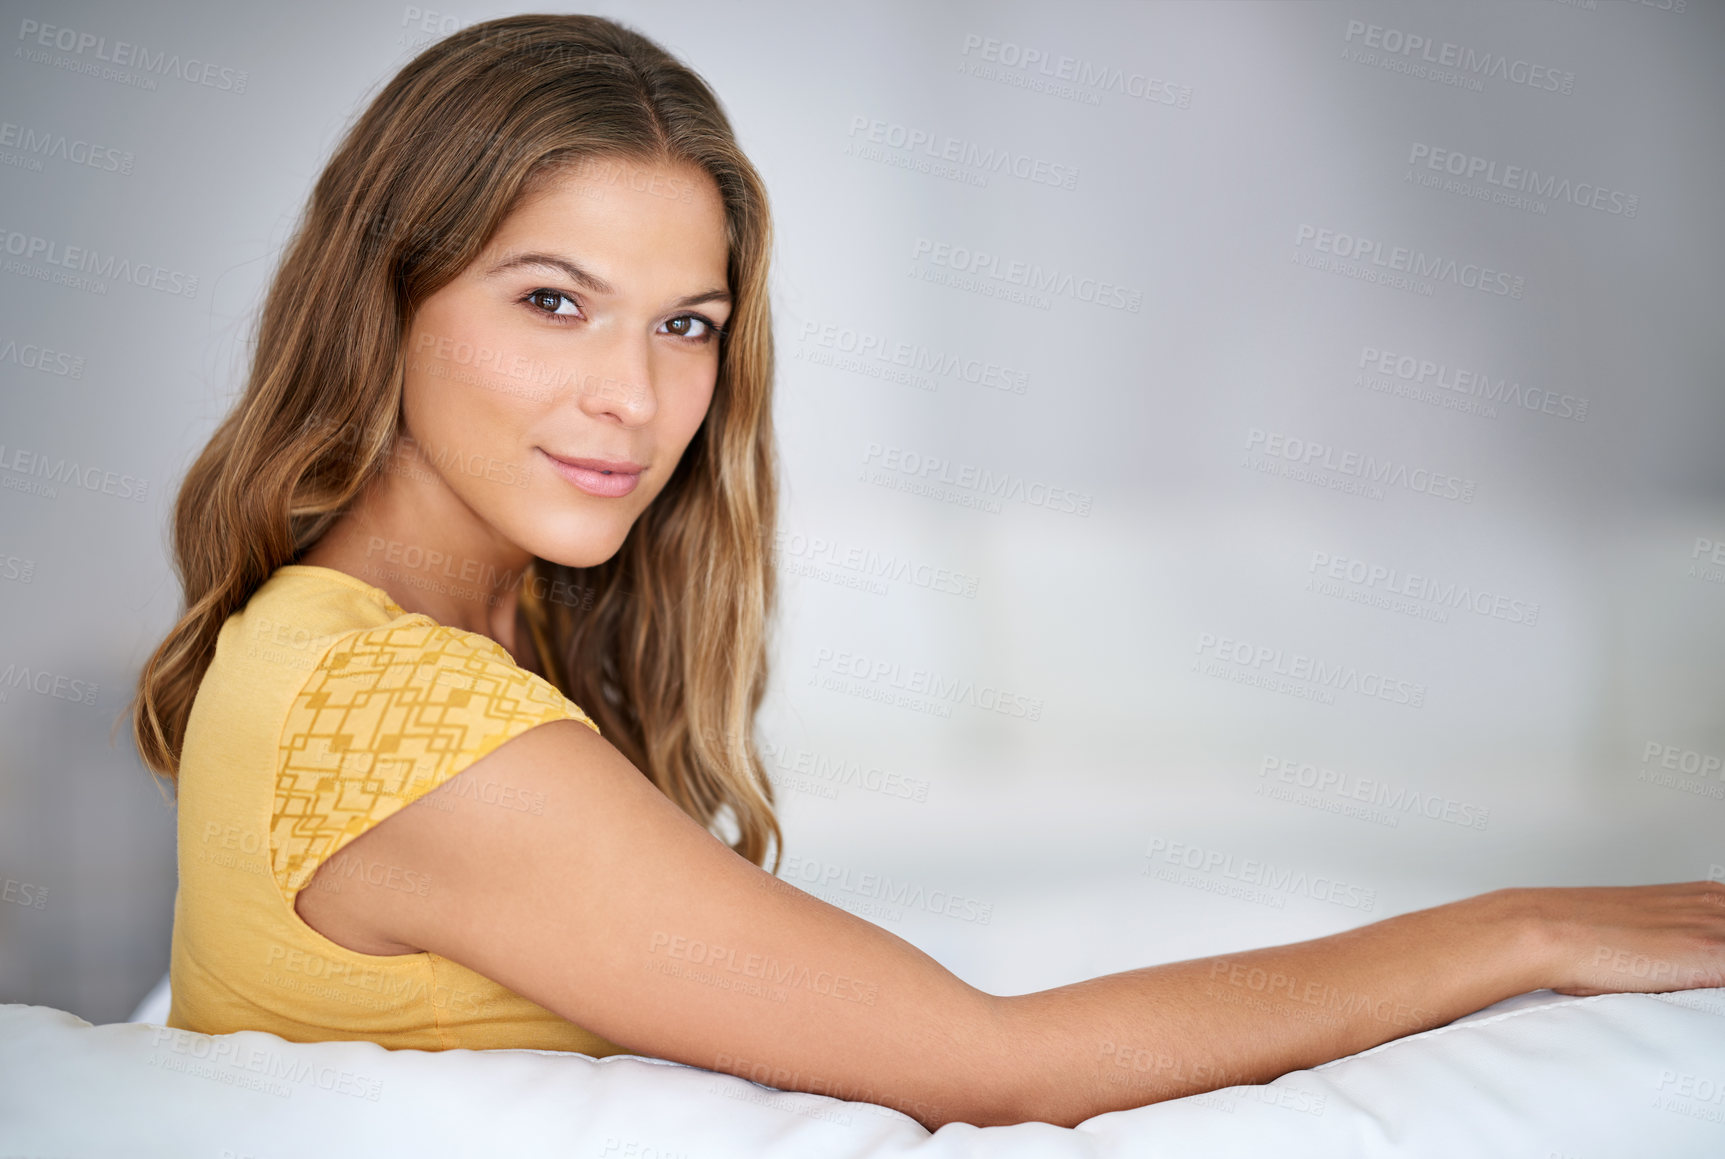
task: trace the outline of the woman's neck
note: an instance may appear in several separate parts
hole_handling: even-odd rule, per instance
[[[441,496],[425,494],[429,485],[409,483],[393,472],[384,472],[296,562],[340,570],[384,591],[406,611],[425,614],[441,624],[485,635],[499,643],[527,670],[543,674],[520,601],[521,584],[527,579],[533,556],[510,545],[499,546],[493,533],[474,534],[474,515],[443,487]],[[460,512],[441,510],[453,503]]]

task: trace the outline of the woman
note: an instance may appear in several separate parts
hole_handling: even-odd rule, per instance
[[[470,27],[429,48],[389,83],[350,131],[322,176],[265,303],[249,387],[189,473],[177,502],[174,546],[189,609],[143,670],[133,721],[145,760],[178,783],[180,880],[173,941],[173,1026],[210,1033],[260,1028],[293,1040],[364,1038],[393,1048],[524,1047],[660,1056],[781,1086],[894,1106],[925,1124],[1077,1123],[1093,1115],[1314,1066],[1543,986],[1574,994],[1719,985],[1725,978],[1725,884],[1500,890],[1301,943],[1135,970],[1028,995],[994,996],[969,986],[902,939],[780,882],[763,868],[780,835],[751,725],[765,688],[775,506],[766,194],[713,95],[698,77],[643,37],[595,16],[517,16]]]

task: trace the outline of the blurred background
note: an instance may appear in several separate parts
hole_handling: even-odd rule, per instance
[[[1304,939],[1506,885],[1615,885],[1725,876],[1725,340],[1723,336],[1725,7],[1693,0],[1527,0],[1521,3],[705,3],[643,1],[590,7],[656,39],[711,82],[774,199],[783,601],[762,735],[782,806],[788,880],[897,932],[985,990],[1018,993],[1157,962]],[[165,529],[179,479],[239,390],[254,315],[289,231],[337,137],[389,75],[443,34],[520,8],[482,5],[6,2],[0,129],[0,1001],[52,1005],[98,1023],[123,1019],[167,968],[175,880],[174,807],[141,766],[121,715],[142,664],[180,611]]]

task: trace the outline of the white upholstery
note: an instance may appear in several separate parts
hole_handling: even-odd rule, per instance
[[[1558,1157],[1655,1156],[1665,1159],[1725,1156],[1725,990],[1571,999],[1544,991],[1523,995],[1448,1025],[1258,1086],[1235,1088],[1095,1117],[1074,1130],[1033,1123],[985,1130],[953,1124],[931,1135],[910,1118],[871,1105],[772,1090],[735,1077],[662,1061],[530,1051],[390,1051],[366,1042],[292,1043],[259,1031],[209,1037],[142,1022],[94,1026],[52,1007],[0,1005],[0,1154],[254,1157],[419,1155],[583,1156],[649,1159],[688,1157],[1060,1156],[1309,1156]]]

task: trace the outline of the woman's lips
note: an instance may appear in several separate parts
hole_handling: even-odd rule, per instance
[[[542,450],[555,470],[579,489],[596,496],[614,498],[626,495],[636,487],[643,466],[626,461],[613,461],[594,459],[563,459]]]

